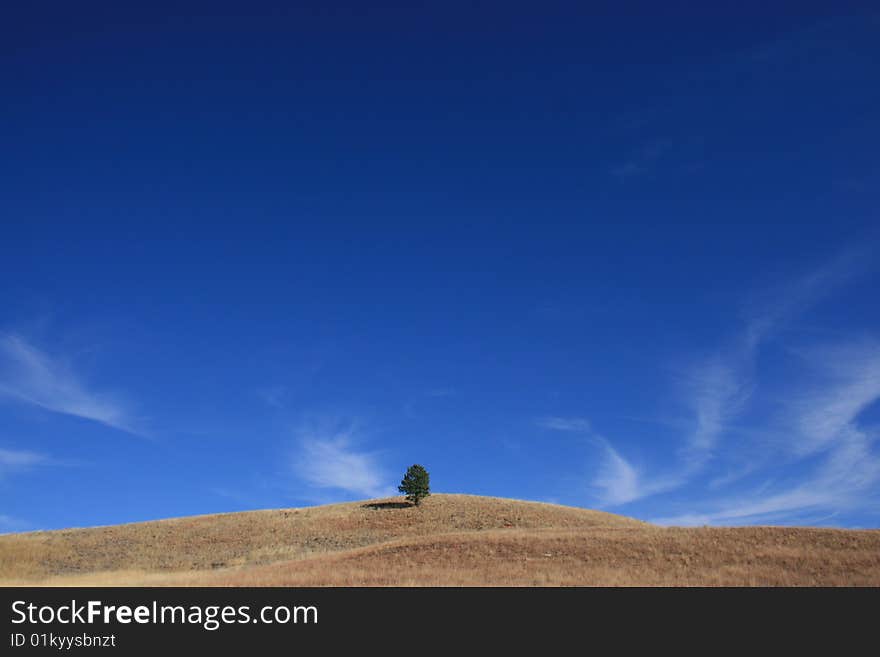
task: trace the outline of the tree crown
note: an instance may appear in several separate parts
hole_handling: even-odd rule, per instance
[[[414,464],[408,468],[401,483],[398,487],[399,492],[406,494],[406,499],[418,506],[423,498],[430,495],[429,476],[428,472],[422,465]]]

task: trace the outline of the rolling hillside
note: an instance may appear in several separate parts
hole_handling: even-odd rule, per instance
[[[880,530],[845,530],[775,527],[723,528],[666,528],[603,512],[547,504],[477,496],[432,495],[419,507],[411,507],[399,498],[314,507],[210,515],[105,527],[0,535],[0,585],[194,585],[243,586],[440,585],[880,585]]]

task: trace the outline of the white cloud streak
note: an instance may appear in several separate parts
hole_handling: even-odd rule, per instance
[[[605,505],[619,505],[627,503],[642,497],[644,493],[637,470],[610,445],[606,442],[603,451],[603,460],[597,475],[593,479],[592,484],[603,491],[602,500]]]
[[[18,335],[0,334],[0,396],[50,411],[91,420],[119,430],[137,434],[128,411],[117,401],[104,394],[91,390],[63,360],[53,358],[30,344]]]
[[[677,487],[678,483],[674,478],[654,479],[645,479],[639,469],[629,461],[604,437],[593,430],[589,420],[581,417],[565,417],[553,416],[538,420],[537,425],[544,429],[579,434],[601,450],[601,459],[596,472],[591,481],[592,486],[600,491],[599,504],[603,506],[618,506]]]
[[[555,416],[539,419],[536,424],[541,428],[559,431],[579,433],[586,433],[588,434],[592,432],[591,426],[589,421],[583,418],[566,418]]]
[[[880,456],[874,448],[877,437],[858,425],[859,414],[880,398],[880,345],[870,340],[811,352],[807,357],[812,367],[819,370],[820,383],[814,383],[790,400],[781,420],[790,437],[788,448],[803,471],[799,482],[784,488],[762,489],[711,501],[706,512],[655,519],[659,524],[735,524],[776,521],[818,512],[836,512],[873,503],[880,507],[880,497],[876,489],[880,476]],[[804,463],[805,459],[818,457],[818,462]]]
[[[808,455],[821,450],[853,429],[852,422],[862,411],[880,397],[880,344],[867,340],[856,343],[801,354],[812,368],[817,369],[825,381],[789,403],[789,423],[798,429],[799,440],[791,446],[798,455]]]
[[[753,388],[745,372],[746,364],[732,362],[716,357],[705,362],[694,368],[686,378],[686,403],[693,412],[694,425],[684,452],[687,470],[697,470],[710,458],[712,451],[717,445],[728,423],[747,403]]]
[[[848,250],[814,271],[800,278],[767,289],[755,296],[747,307],[743,330],[729,349],[720,351],[692,368],[684,377],[684,404],[693,412],[693,428],[683,451],[682,483],[691,475],[698,473],[713,457],[731,422],[747,408],[755,387],[754,372],[760,349],[789,323],[870,266],[870,250],[864,248]]]
[[[751,353],[789,322],[805,312],[845,284],[872,267],[875,255],[869,245],[844,251],[820,267],[801,277],[776,286],[769,286],[759,294],[754,295],[745,308],[745,328],[743,342],[747,353]]]
[[[294,470],[305,482],[314,487],[322,489],[334,489],[358,496],[372,498],[392,496],[396,494],[396,489],[388,485],[388,479],[375,454],[356,449],[353,428],[328,431],[305,430],[300,432],[299,448],[294,457]]]
[[[24,468],[44,463],[48,460],[44,455],[32,451],[12,450],[0,448],[0,473],[8,469]]]
[[[694,502],[688,505],[705,511],[656,519],[661,524],[731,524],[797,517],[816,512],[833,512],[865,502],[865,495],[875,493],[880,476],[880,457],[873,450],[874,437],[857,425],[857,416],[880,397],[880,347],[877,342],[865,341],[807,354],[805,360],[820,373],[820,383],[806,390],[801,384],[788,394],[787,412],[772,432],[764,428],[752,433],[779,437],[785,466],[794,464],[794,483],[773,486],[773,482],[747,493]],[[695,479],[716,456],[733,423],[749,406],[756,389],[755,377],[759,351],[791,322],[871,265],[870,248],[848,250],[821,268],[801,278],[765,291],[749,305],[742,329],[727,349],[722,349],[688,369],[682,378],[683,401],[693,416],[676,466],[662,476],[648,475],[625,458],[607,439],[595,433],[585,418],[547,417],[537,423],[544,429],[579,433],[591,438],[602,450],[602,462],[591,484],[601,490],[601,504],[616,506],[679,488]],[[746,475],[753,475],[769,462],[762,456],[761,462],[737,463],[736,472],[713,478],[709,490],[724,489]],[[820,462],[803,463],[807,457]]]

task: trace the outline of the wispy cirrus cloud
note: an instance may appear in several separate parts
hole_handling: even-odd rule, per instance
[[[0,477],[9,472],[28,468],[49,463],[50,459],[46,456],[40,453],[24,450],[16,450],[0,448]]]
[[[788,424],[796,428],[798,439],[790,445],[797,455],[809,455],[828,446],[851,430],[853,420],[866,408],[880,397],[880,343],[869,339],[863,339],[846,344],[798,352],[810,368],[817,370],[822,378],[821,383],[814,386],[788,402]]]
[[[568,417],[552,416],[539,419],[536,423],[540,428],[577,434],[582,436],[600,450],[601,457],[591,481],[591,486],[600,491],[599,504],[613,506],[625,504],[675,487],[678,483],[673,479],[668,478],[656,479],[646,479],[641,471],[621,454],[608,439],[594,431],[589,420],[582,417]]]
[[[829,513],[872,504],[880,510],[880,493],[876,490],[880,479],[880,454],[875,446],[879,433],[859,425],[859,417],[870,405],[880,400],[880,344],[870,339],[809,351],[806,358],[810,367],[817,371],[817,379],[793,389],[779,419],[780,434],[789,436],[785,447],[793,459],[788,468],[800,466],[802,474],[786,485],[779,485],[772,481],[755,489],[701,503],[704,511],[658,518],[654,521],[663,524],[729,524],[779,521],[804,517],[808,514]]]
[[[621,455],[607,439],[602,438],[602,446],[603,457],[598,471],[592,480],[592,485],[600,490],[599,503],[605,506],[618,506],[671,491],[681,486],[684,482],[684,476],[680,473],[668,473],[661,475],[650,475],[641,468],[635,466]]]
[[[550,416],[538,420],[536,424],[541,428],[559,431],[565,431],[569,432],[591,434],[592,428],[589,420],[582,418],[568,418],[556,416]]]
[[[682,473],[687,476],[697,473],[712,459],[730,424],[747,408],[755,389],[755,370],[759,351],[794,320],[870,267],[872,261],[870,247],[848,249],[815,270],[781,284],[771,286],[752,297],[746,305],[740,332],[723,348],[693,365],[680,376],[683,402],[692,414],[692,427],[682,452]]]
[[[590,483],[601,491],[598,502],[612,507],[690,486],[703,486],[697,503],[687,502],[688,513],[662,516],[655,521],[667,524],[729,524],[799,518],[811,514],[833,514],[852,505],[864,504],[868,494],[876,494],[880,476],[880,457],[873,446],[878,436],[858,424],[858,416],[880,398],[880,346],[872,339],[853,340],[831,347],[784,351],[796,354],[810,371],[785,387],[776,382],[771,391],[777,413],[764,424],[757,424],[747,414],[757,393],[769,391],[759,386],[759,353],[771,343],[779,343],[795,320],[871,267],[870,247],[846,251],[819,268],[785,284],[769,287],[747,304],[741,327],[721,348],[678,371],[682,404],[689,412],[689,420],[673,425],[683,430],[675,464],[662,469],[634,465],[614,443],[594,431],[586,417],[546,417],[537,422],[544,429],[577,433],[587,437],[602,451],[598,469]],[[763,481],[743,491],[738,481],[763,477]],[[714,474],[708,482],[701,479],[715,460]],[[777,480],[778,468],[784,468],[785,480]]]
[[[0,334],[0,397],[39,407],[49,411],[87,419],[133,434],[139,433],[127,408],[111,396],[91,389],[73,370],[65,360],[51,357],[19,336],[11,334]]]
[[[774,285],[767,285],[763,290],[752,294],[742,310],[743,331],[740,344],[743,351],[748,355],[775,335],[789,323],[857,277],[865,273],[875,266],[876,252],[873,243],[845,249],[819,267],[802,275]]]
[[[637,470],[606,441],[602,442],[603,458],[599,469],[591,483],[602,491],[602,503],[609,505],[620,505],[638,499],[646,494],[643,483]]]
[[[876,496],[870,499],[863,496],[880,478],[880,464],[869,448],[863,434],[854,431],[853,436],[842,443],[825,463],[796,485],[785,488],[769,490],[762,488],[742,494],[716,499],[702,505],[706,510],[692,513],[654,518],[652,522],[665,525],[727,525],[781,522],[803,518],[819,513],[832,514],[852,508],[873,504],[875,509],[880,502]]]
[[[682,452],[684,470],[690,472],[699,470],[710,459],[724,432],[729,421],[743,409],[751,396],[753,387],[747,372],[750,368],[749,360],[718,354],[693,367],[682,380],[685,391],[685,404],[692,412],[692,427]]]
[[[304,481],[314,488],[336,490],[359,496],[372,498],[396,495],[396,489],[389,485],[389,479],[379,461],[377,454],[359,449],[357,445],[355,425],[343,427],[306,428],[299,431],[299,441],[293,460],[294,471]]]
[[[752,386],[745,373],[748,368],[748,360],[721,354],[696,364],[680,376],[683,383],[685,406],[693,413],[684,443],[679,452],[680,464],[666,472],[649,474],[626,459],[610,440],[594,431],[588,419],[581,417],[567,417],[551,416],[539,419],[536,424],[543,429],[581,434],[600,450],[601,456],[598,469],[591,481],[591,485],[600,491],[598,503],[604,506],[619,506],[681,487],[702,470],[711,458],[726,429],[728,423],[748,402]]]

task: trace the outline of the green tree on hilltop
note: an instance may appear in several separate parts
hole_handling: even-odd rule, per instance
[[[399,492],[406,494],[406,499],[418,506],[423,498],[430,495],[429,478],[429,474],[423,466],[415,464],[408,468],[406,473],[401,483],[398,487]]]

